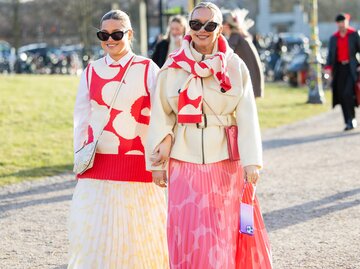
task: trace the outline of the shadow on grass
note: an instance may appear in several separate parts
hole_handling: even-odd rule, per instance
[[[11,183],[11,181],[6,180],[9,178],[22,179],[22,180],[35,178],[51,176],[66,172],[70,172],[72,169],[72,164],[68,164],[64,165],[46,166],[27,169],[21,170],[17,172],[13,173],[4,174],[0,175],[0,185],[2,184]]]
[[[296,102],[294,103],[286,103],[279,105],[279,108],[284,108],[288,107],[292,109],[295,107],[306,107],[310,105],[312,105],[305,102]]]

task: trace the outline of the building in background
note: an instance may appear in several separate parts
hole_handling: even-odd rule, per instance
[[[310,30],[308,18],[308,14],[304,12],[303,7],[300,3],[294,5],[292,12],[276,13],[271,13],[271,0],[259,0],[259,12],[256,21],[256,26],[257,32],[263,35],[266,35],[270,33],[278,33],[282,32],[297,33],[302,33],[307,36],[309,36]]]

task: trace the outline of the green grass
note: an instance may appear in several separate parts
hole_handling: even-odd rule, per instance
[[[69,76],[22,76],[0,76],[0,185],[45,176],[52,175],[72,169],[72,113],[79,78]]]
[[[17,182],[27,179],[35,179],[40,177],[54,175],[66,171],[70,171],[72,167],[72,119],[73,107],[79,78],[70,76],[54,76],[19,75],[15,76],[0,76],[0,185]],[[296,121],[328,110],[330,101],[328,92],[327,97],[328,102],[325,106],[305,104],[307,97],[307,89],[291,89],[281,84],[268,84],[265,94],[265,98],[257,100],[258,108],[262,129],[274,127]]]
[[[325,97],[326,101],[324,105],[314,104],[307,104],[308,96],[308,89],[304,87],[300,88],[291,88],[286,85],[288,84],[270,83],[266,84],[265,97],[257,100],[257,102],[260,123],[262,130],[272,128],[298,121],[326,111],[330,110],[331,106],[331,95],[330,91],[325,91]]]

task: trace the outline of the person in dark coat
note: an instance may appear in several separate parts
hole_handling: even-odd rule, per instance
[[[168,26],[167,33],[164,38],[157,43],[155,47],[154,52],[151,58],[157,65],[161,68],[165,62],[170,52],[177,49],[181,46],[182,39],[185,34],[187,30],[187,23],[186,18],[180,15],[177,15],[170,18]]]
[[[264,78],[263,69],[258,52],[254,44],[253,44],[251,35],[246,31],[253,25],[254,21],[245,18],[248,13],[248,11],[244,9],[237,9],[232,11],[223,10],[223,29],[222,33],[228,40],[229,45],[234,51],[245,63],[249,71],[253,87],[255,97],[264,97]]]
[[[357,124],[355,116],[355,108],[356,104],[355,93],[355,83],[357,79],[359,68],[359,63],[355,55],[360,52],[360,40],[359,33],[353,28],[349,26],[350,14],[340,14],[336,16],[336,20],[338,31],[331,36],[329,43],[328,54],[326,68],[327,72],[332,74],[333,107],[340,103],[342,110],[345,123],[345,131],[351,130],[356,128]]]

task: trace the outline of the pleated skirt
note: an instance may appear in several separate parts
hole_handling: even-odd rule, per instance
[[[272,268],[270,246],[257,198],[254,202],[254,236],[239,233],[240,213],[240,197],[244,183],[243,170],[240,163],[227,160],[216,163],[203,165],[184,162],[171,159],[169,166],[168,221],[167,229],[170,261],[170,268],[175,269],[267,269]],[[251,204],[252,188],[251,184],[246,184],[243,201]]]
[[[152,183],[130,182],[123,182],[88,179],[81,179],[77,183],[73,196],[68,223],[68,231],[70,244],[68,269],[75,269],[164,269],[169,268],[166,232],[166,202],[164,190]]]

